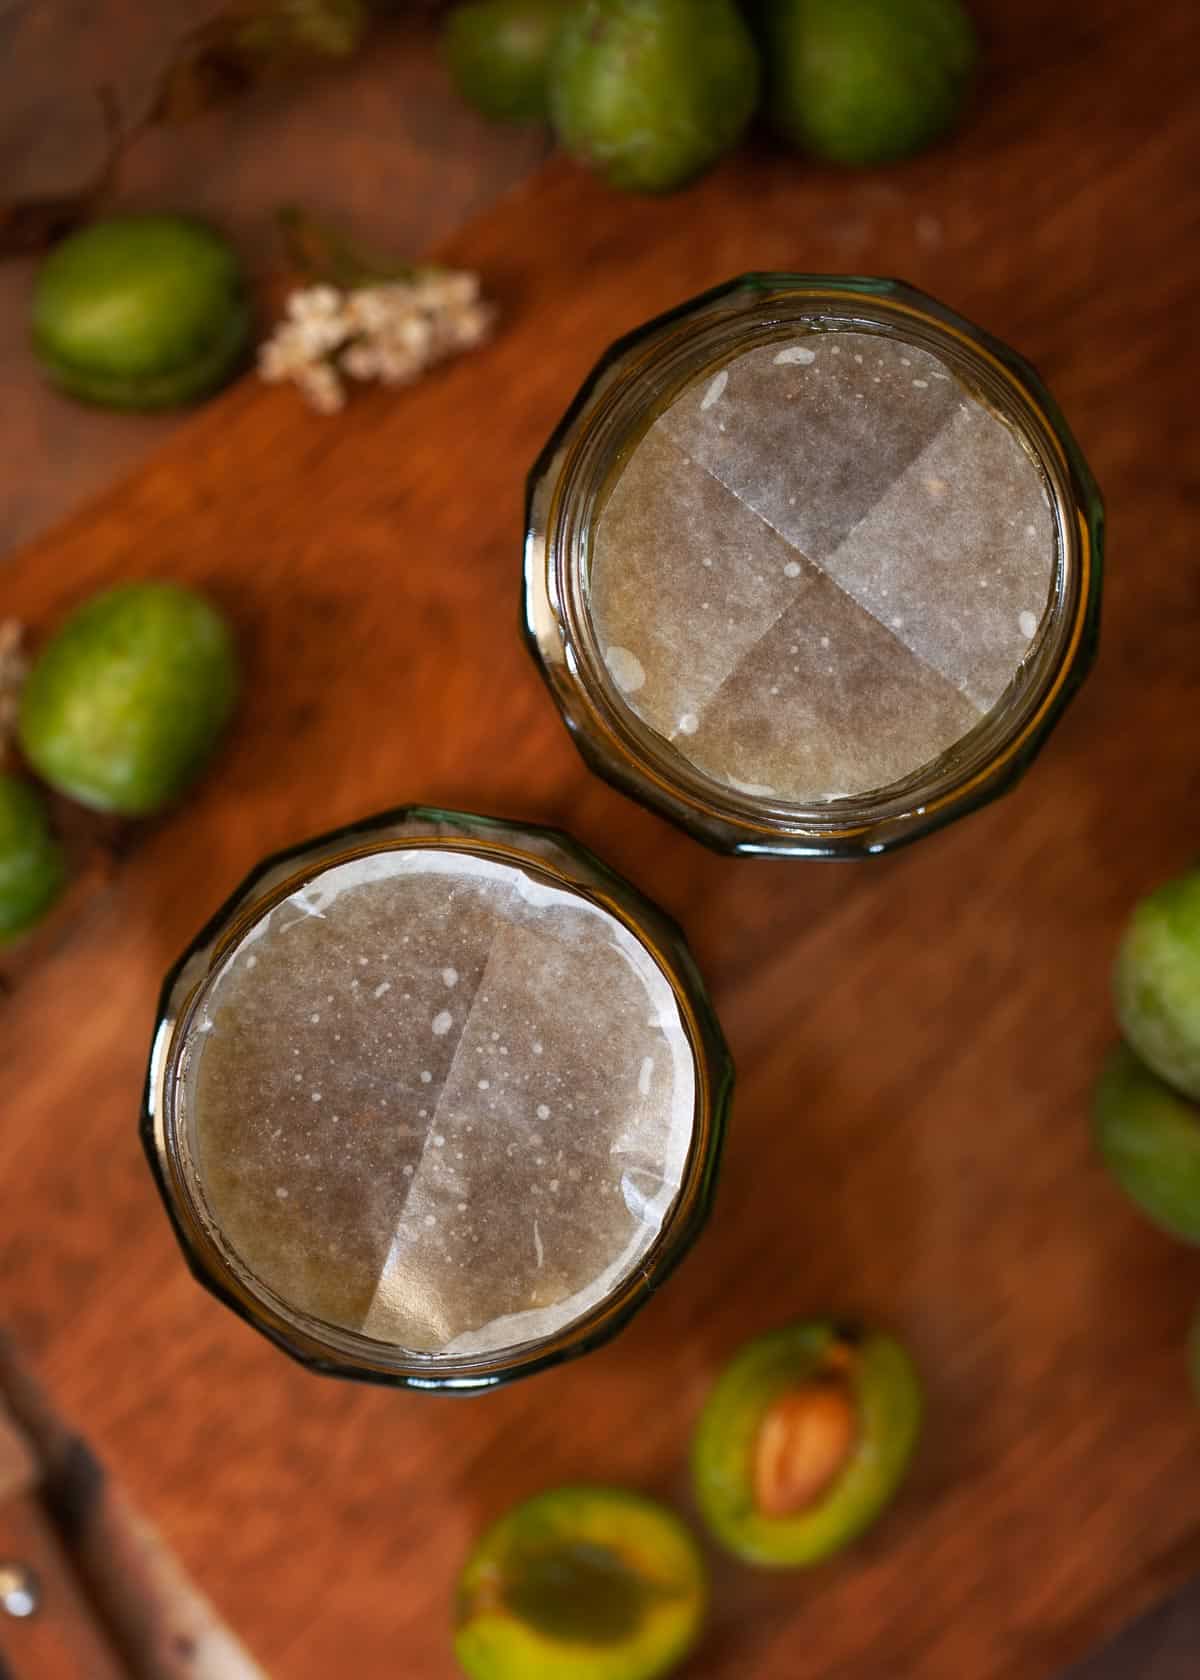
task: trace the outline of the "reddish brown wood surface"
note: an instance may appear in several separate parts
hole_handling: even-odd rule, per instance
[[[1199,211],[1190,3],[991,6],[991,70],[976,119],[952,146],[879,178],[826,173],[762,149],[672,202],[632,202],[559,164],[452,244],[451,255],[482,270],[506,308],[497,343],[403,395],[368,395],[333,422],[308,415],[289,392],[244,386],[204,413],[139,475],[14,563],[3,602],[41,628],[98,583],[151,572],[202,584],[232,613],[246,650],[247,698],[221,762],[181,811],[126,838],[20,963],[0,1012],[2,1305],[55,1388],[278,1680],[451,1675],[447,1597],[470,1536],[510,1500],[565,1477],[623,1480],[686,1501],[684,1441],[713,1370],[742,1337],[792,1314],[831,1308],[877,1315],[908,1337],[929,1379],[929,1432],[907,1495],[872,1537],[811,1577],[762,1578],[718,1562],[712,1634],[689,1673],[719,1680],[1037,1680],[1080,1653],[1196,1562],[1200,1522],[1200,1418],[1186,1388],[1181,1347],[1200,1288],[1200,1267],[1129,1212],[1090,1155],[1086,1095],[1111,1028],[1105,976],[1116,931],[1135,893],[1195,855],[1199,812],[1194,309]],[[587,367],[608,339],[685,295],[751,266],[896,272],[933,290],[1034,357],[1070,415],[1110,501],[1111,558],[1102,659],[1045,755],[1015,795],[904,854],[853,868],[719,860],[583,773],[515,633],[522,474]],[[608,1351],[467,1404],[340,1386],[297,1370],[194,1286],[179,1260],[138,1151],[135,1116],[155,992],[164,966],[255,857],[307,832],[410,797],[563,822],[680,916],[708,975],[741,1071],[732,1137],[713,1227],[670,1287]]]
[[[379,249],[412,257],[474,216],[543,161],[549,142],[538,129],[498,128],[459,100],[442,64],[427,7],[397,9],[352,62],[272,82],[192,122],[146,131],[129,150],[104,204],[105,211],[169,210],[209,217],[233,239],[256,284],[282,260],[274,211],[297,202],[348,227]],[[221,9],[221,0],[57,0],[50,6],[27,0],[0,1],[0,180],[4,198],[73,191],[94,172],[103,153],[103,131],[95,89],[109,86],[128,120],[143,109],[164,66],[189,28]],[[0,498],[0,556],[31,538],[142,461],[187,419],[178,414],[115,416],[70,402],[50,388],[28,347],[30,292],[38,258],[0,263],[0,455],[6,467]]]

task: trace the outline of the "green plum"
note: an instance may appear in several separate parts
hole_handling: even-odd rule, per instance
[[[693,1647],[702,1625],[707,1599],[706,1575],[698,1544],[672,1512],[631,1491],[597,1486],[567,1486],[542,1493],[510,1511],[485,1533],[465,1566],[458,1587],[455,1646],[459,1662],[471,1680],[654,1680],[671,1672]]]
[[[118,586],[93,597],[74,612],[40,652],[21,693],[18,726],[21,745],[33,768],[57,790],[98,810],[129,816],[148,815],[176,798],[205,765],[232,711],[238,684],[235,651],[226,621],[204,597],[172,583],[140,582]]]
[[[746,1562],[774,1568],[813,1566],[845,1546],[873,1523],[893,1497],[906,1472],[918,1438],[922,1408],[920,1381],[907,1351],[891,1336],[818,1320],[798,1323],[756,1338],[743,1347],[719,1377],[704,1407],[693,1443],[693,1478],[699,1508],[717,1540]]]
[[[669,192],[705,170],[737,143],[754,112],[759,92],[759,62],[753,39],[733,0],[577,0],[559,32],[551,55],[549,85],[551,118],[565,149],[599,171],[612,186],[647,192]]]
[[[1114,993],[1118,1018],[1125,1038],[1149,1067],[1187,1096],[1200,1100],[1200,870],[1191,871],[1165,884],[1141,900],[1132,913],[1120,946],[1114,970]]]
[[[66,870],[63,851],[53,833],[45,800],[34,786],[10,773],[0,772],[0,944],[34,925],[55,901],[65,882]]]
[[[960,0],[766,0],[757,10],[767,69],[766,105],[771,124],[783,137],[804,150],[836,163],[863,165],[881,163],[916,152],[936,139],[958,119],[970,89],[978,48],[972,23]]]
[[[32,327],[34,349],[53,382],[71,396],[108,407],[151,410],[184,405],[212,392],[232,376],[248,351],[252,318],[243,273],[232,246],[203,222],[172,215],[114,216],[88,225],[55,247],[41,267],[34,287]]]
[[[1159,1228],[1187,1242],[1200,1244],[1200,1109],[1159,1078],[1125,1043],[1114,1048],[1102,1071],[1094,1096],[1094,1134],[1099,1153],[1124,1191]]]
[[[454,8],[445,27],[444,53],[461,95],[492,121],[543,122],[548,118],[547,74],[551,48],[569,5],[569,0],[471,0]]]

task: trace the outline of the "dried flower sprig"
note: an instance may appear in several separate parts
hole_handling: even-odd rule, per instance
[[[429,268],[414,270],[408,279],[345,290],[326,284],[293,291],[287,302],[287,315],[259,350],[259,373],[266,382],[294,381],[318,412],[333,413],[345,406],[347,380],[377,381],[390,386],[409,384],[436,363],[485,341],[494,321],[494,308],[481,297],[478,278],[474,274]]]

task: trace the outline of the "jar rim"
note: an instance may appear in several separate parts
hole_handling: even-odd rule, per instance
[[[425,807],[405,807],[311,840],[266,859],[248,876],[180,957],[163,985],[140,1121],[143,1144],[184,1256],[197,1280],[248,1323],[310,1368],[371,1381],[436,1391],[473,1391],[497,1385],[591,1350],[619,1332],[689,1249],[708,1215],[730,1099],[733,1069],[723,1035],[681,931],[669,916],[572,838],[553,829]],[[618,921],[647,953],[671,989],[695,1073],[692,1126],[681,1183],[648,1248],[601,1301],[548,1336],[480,1354],[417,1353],[322,1320],[289,1302],[253,1273],[224,1235],[206,1203],[181,1104],[181,1066],[206,996],[251,929],[295,892],[345,862],[390,851],[423,849],[483,856],[505,863],[597,906]]]
[[[584,758],[602,776],[719,849],[749,854],[855,858],[911,841],[1005,791],[1030,763],[1089,666],[1096,640],[1102,531],[1102,504],[1085,462],[1050,395],[1027,362],[954,312],[898,281],[832,276],[748,275],[690,301],[613,344],[590,375],[531,472],[528,487],[523,606],[525,637]],[[818,804],[747,794],[706,774],[639,717],[623,698],[602,655],[587,602],[588,546],[597,504],[621,456],[644,430],[648,411],[660,412],[684,386],[740,353],[794,334],[798,327],[811,332],[856,330],[888,336],[933,353],[1014,431],[1041,471],[1054,515],[1056,555],[1049,604],[1030,653],[995,706],[949,750],[890,786]]]

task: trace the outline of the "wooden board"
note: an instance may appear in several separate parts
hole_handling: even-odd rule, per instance
[[[211,218],[233,239],[255,285],[282,260],[274,213],[281,204],[300,203],[366,235],[376,249],[414,254],[459,227],[544,160],[548,142],[537,129],[496,129],[455,96],[425,7],[405,6],[379,28],[357,59],[308,76],[284,77],[198,121],[146,131],[126,153],[119,180],[105,198],[105,211],[169,210]],[[174,45],[194,24],[219,10],[218,0],[60,0],[46,7],[0,3],[0,177],[5,197],[70,191],[97,169],[104,136],[95,88],[111,87],[128,121],[143,106]],[[0,501],[0,556],[7,554],[141,462],[182,423],[179,414],[113,416],[69,401],[50,388],[29,349],[29,294],[39,258],[0,263],[0,456],[7,466]]]
[[[1197,1561],[1200,1419],[1187,1391],[1181,1353],[1200,1267],[1127,1210],[1089,1153],[1086,1097],[1111,1026],[1105,978],[1116,931],[1135,893],[1194,856],[1200,790],[1194,335],[1200,122],[1191,69],[1192,6],[992,3],[990,74],[976,119],[954,145],[878,177],[825,172],[761,148],[672,202],[632,202],[559,163],[452,244],[448,256],[481,269],[506,310],[497,343],[405,394],[365,396],[336,421],[309,416],[290,393],[247,384],[204,412],[140,474],[20,558],[3,578],[3,604],[41,629],[97,584],[137,573],[181,577],[209,589],[233,614],[246,652],[247,698],[221,763],[179,813],[122,837],[20,964],[1,1007],[0,1301],[46,1376],[277,1680],[451,1675],[447,1607],[455,1570],[476,1528],[514,1498],[567,1477],[611,1478],[686,1500],[685,1440],[712,1372],[743,1336],[795,1314],[832,1308],[880,1317],[908,1337],[929,1380],[928,1438],[904,1500],[854,1553],[808,1577],[763,1578],[717,1561],[712,1636],[689,1673],[715,1680],[1036,1680],[1084,1651]],[[598,351],[620,331],[697,290],[750,267],[893,272],[927,287],[1033,356],[1068,411],[1110,501],[1111,558],[1102,659],[1041,761],[1013,796],[908,852],[857,867],[742,862],[713,856],[585,775],[515,634],[523,472]],[[158,978],[191,933],[258,855],[308,832],[414,797],[564,823],[680,916],[709,977],[741,1071],[732,1137],[713,1227],[678,1276],[618,1343],[586,1361],[473,1403],[371,1391],[306,1376],[198,1290],[180,1263],[139,1153],[134,1122]]]

